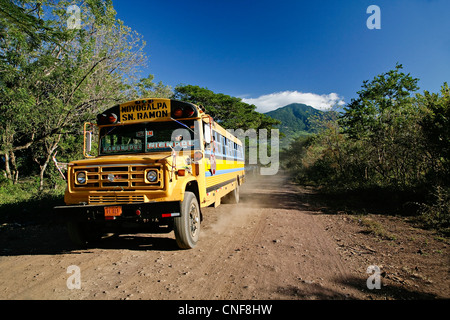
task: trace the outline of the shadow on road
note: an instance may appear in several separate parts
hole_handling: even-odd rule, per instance
[[[433,294],[410,290],[402,286],[390,284],[381,286],[381,289],[368,289],[366,285],[366,279],[352,277],[343,281],[337,278],[336,283],[342,286],[355,289],[366,294],[366,299],[373,300],[435,300],[440,298]],[[346,295],[341,292],[331,289],[319,283],[311,283],[309,284],[302,284],[297,286],[291,285],[284,287],[278,287],[276,293],[280,294],[287,299],[314,300],[355,300],[359,299],[350,294]]]
[[[411,198],[411,194],[398,192],[394,193],[387,190],[368,190],[355,192],[331,193],[324,193],[312,187],[300,186],[292,181],[289,176],[282,173],[270,176],[255,176],[248,178],[242,189],[241,202],[250,205],[256,205],[262,208],[282,209],[293,210],[299,210],[314,214],[321,213],[326,214],[347,213],[349,214],[369,212],[373,214],[411,216],[416,216],[420,198]]]
[[[166,236],[160,236],[144,234],[126,234],[124,235],[116,235],[109,237],[103,239],[97,243],[93,244],[93,247],[97,248],[106,249],[124,249],[132,251],[145,251],[150,250],[169,251],[173,251],[180,250],[177,245],[174,237]]]
[[[241,198],[240,200],[243,205],[250,205],[265,208],[310,211],[317,211],[322,209],[320,195],[311,189],[304,189],[300,190],[299,186],[294,184],[289,178],[288,176],[281,174],[270,176],[256,176],[248,179],[241,189]]]
[[[386,284],[382,278],[381,281],[381,285],[380,289],[368,289],[366,284],[367,279],[363,279],[355,277],[350,277],[343,281],[340,279],[335,281],[340,281],[341,284],[348,287],[351,287],[367,294],[368,298],[375,299],[402,300],[434,300],[438,298],[436,295],[412,290],[404,286],[397,285],[392,283]]]
[[[118,250],[123,249],[140,251],[153,250],[166,251],[179,250],[174,237],[170,234],[164,235],[154,234],[150,235],[146,234],[129,234],[110,236],[106,236],[102,239],[86,246],[82,248],[73,245],[68,236],[67,231],[64,225],[51,224],[39,225],[27,226],[13,225],[3,229],[0,233],[0,241],[3,245],[0,249],[0,256],[34,255],[69,254],[78,254],[87,250],[96,249]]]
[[[65,225],[54,213],[52,207],[63,204],[63,198],[51,196],[51,198],[41,199],[34,199],[25,203],[17,203],[0,206],[1,215],[0,220],[0,241],[2,245],[0,249],[0,256],[66,254],[77,254],[82,250],[87,250],[96,248],[103,249],[154,250],[161,250],[165,251],[178,250],[173,233],[165,234],[131,234],[105,238],[85,248],[78,248],[73,245],[68,237]],[[295,191],[286,177],[281,175],[273,176],[259,176],[249,180],[241,187],[241,206],[249,205],[267,208],[300,209],[305,211],[314,210],[311,206],[307,195]]]

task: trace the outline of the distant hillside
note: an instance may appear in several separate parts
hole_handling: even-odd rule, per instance
[[[297,137],[309,135],[313,133],[313,129],[310,122],[311,117],[321,117],[324,113],[312,107],[304,104],[294,103],[266,113],[265,114],[273,118],[281,121],[281,124],[276,127],[284,134],[287,136],[280,141],[281,148],[287,147],[290,141]]]

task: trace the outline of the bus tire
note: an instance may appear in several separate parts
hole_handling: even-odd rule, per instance
[[[200,210],[198,202],[194,193],[187,191],[185,193],[183,202],[181,204],[181,216],[174,218],[174,231],[177,244],[179,248],[184,249],[190,249],[195,247],[197,243],[199,238],[200,228]]]
[[[239,184],[236,184],[236,188],[227,195],[228,196],[227,203],[234,204],[238,204],[239,202]]]
[[[239,177],[236,182],[236,187],[232,191],[228,193],[222,198],[221,202],[225,204],[235,204],[239,203]]]

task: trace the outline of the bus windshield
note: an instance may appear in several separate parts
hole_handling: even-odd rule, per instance
[[[200,143],[196,131],[197,121],[152,122],[102,128],[100,132],[100,155],[145,153],[158,152],[176,150],[185,150],[200,149]]]

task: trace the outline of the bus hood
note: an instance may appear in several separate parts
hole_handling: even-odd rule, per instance
[[[161,153],[146,154],[136,155],[120,155],[102,156],[93,158],[71,161],[69,165],[74,166],[100,165],[113,164],[151,164],[156,162],[163,163],[167,159],[172,157],[171,152],[163,152]]]

